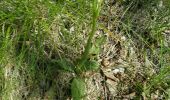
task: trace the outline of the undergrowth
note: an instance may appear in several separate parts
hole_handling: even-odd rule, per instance
[[[102,53],[101,46],[106,45],[106,40],[105,35],[96,36],[98,31],[102,31],[106,34],[120,34],[126,37],[135,50],[141,65],[137,72],[133,72],[130,65],[132,62],[128,58],[130,68],[127,68],[125,73],[129,77],[120,81],[118,87],[119,92],[115,94],[119,97],[122,97],[128,91],[137,93],[133,99],[144,99],[144,100],[156,98],[163,99],[170,99],[170,41],[169,31],[170,25],[170,11],[169,0],[102,0],[41,0],[1,0],[0,3],[0,100],[21,100],[25,99],[36,100],[38,99],[61,100],[72,98],[76,100],[86,99],[87,95],[85,78],[87,77],[85,72],[100,73],[100,72],[102,66],[98,58]],[[129,86],[127,90],[123,88],[124,85]]]

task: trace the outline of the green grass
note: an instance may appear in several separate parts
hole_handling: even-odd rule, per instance
[[[145,98],[152,99],[153,95],[162,96],[166,99],[170,99],[170,83],[169,79],[170,73],[170,48],[168,43],[170,43],[163,33],[163,31],[168,30],[170,26],[170,11],[169,0],[163,0],[163,6],[160,6],[161,2],[160,0],[117,0],[115,4],[108,4],[108,0],[97,3],[99,0],[35,0],[29,1],[31,0],[1,0],[0,3],[0,99],[5,100],[21,100],[25,98],[31,100],[51,98],[50,100],[58,98],[60,100],[75,96],[71,95],[71,85],[79,84],[80,83],[71,84],[72,81],[80,78],[84,81],[85,77],[83,76],[84,72],[88,72],[88,69],[92,70],[95,69],[95,73],[99,73],[99,66],[101,67],[97,57],[90,58],[93,54],[100,56],[102,53],[100,49],[103,45],[107,44],[102,33],[101,38],[96,39],[96,31],[103,30],[105,34],[116,33],[125,36],[133,48],[142,61],[140,70],[138,71],[142,80],[132,76],[137,74],[131,70],[137,68],[133,64],[132,60],[137,58],[130,58],[126,59],[129,65],[125,74],[129,76],[127,83],[121,82],[118,84],[123,84],[119,91],[118,96],[122,96],[130,90],[122,88],[124,85],[128,85],[136,94],[136,98],[139,99]],[[102,16],[106,16],[106,19],[101,20]],[[108,12],[111,11],[116,13],[112,14]],[[110,30],[109,25],[114,27]],[[129,82],[133,80],[133,85]],[[129,49],[129,57],[131,51]],[[75,92],[80,91],[76,89]]]
[[[170,76],[169,67],[169,58],[166,58],[170,53],[169,51],[164,52],[164,48],[169,48],[163,43],[165,43],[165,39],[163,34],[163,31],[169,29],[169,14],[170,14],[168,5],[164,5],[165,2],[168,3],[170,2],[165,0],[163,3],[163,6],[160,7],[160,5],[161,1],[146,1],[144,0],[142,4],[139,0],[140,3],[134,4],[136,2],[132,0],[132,4],[128,4],[130,9],[126,12],[124,19],[123,24],[122,24],[126,33],[128,37],[134,41],[136,41],[136,43],[134,43],[135,47],[141,49],[138,53],[144,53],[140,55],[146,54],[143,56],[146,56],[150,63],[152,63],[152,64],[148,66],[144,66],[146,69],[143,73],[147,79],[144,84],[141,84],[138,86],[138,83],[134,85],[140,88],[137,88],[137,90],[142,91],[137,95],[142,96],[146,99],[147,98],[153,99],[152,95],[156,93],[156,90],[160,92],[156,95],[163,95],[164,99],[168,99],[168,94],[167,90],[169,89],[169,79],[166,78]],[[148,68],[156,70],[157,69],[156,73],[152,74],[150,73]]]

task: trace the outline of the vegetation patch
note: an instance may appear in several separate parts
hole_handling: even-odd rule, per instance
[[[170,0],[47,0],[13,0],[1,0],[0,3],[0,100],[28,100],[45,100],[72,100],[108,100],[131,99],[142,99],[146,100],[151,99],[163,99],[167,100],[170,99],[170,26]]]

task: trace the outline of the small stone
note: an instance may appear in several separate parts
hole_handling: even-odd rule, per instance
[[[110,64],[109,59],[106,58],[102,59],[102,63],[101,61],[102,66],[107,67],[109,67]]]
[[[116,68],[118,69],[114,69],[113,72],[115,74],[120,73],[124,73],[125,69],[123,68]]]

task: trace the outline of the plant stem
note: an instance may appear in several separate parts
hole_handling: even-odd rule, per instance
[[[96,24],[99,11],[98,4],[97,5],[97,0],[94,0],[93,3],[93,12],[92,27],[92,31],[90,32],[89,37],[87,43],[85,47],[85,50],[83,54],[79,63],[78,67],[80,70],[86,61],[87,61],[90,49],[91,49],[91,45],[93,37],[95,33],[96,28]]]

